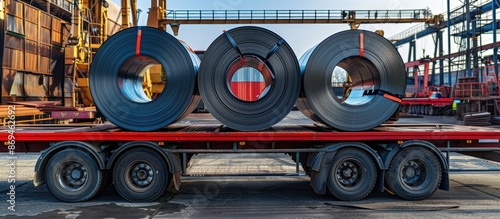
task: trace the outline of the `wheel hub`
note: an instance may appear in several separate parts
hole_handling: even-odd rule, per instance
[[[346,186],[351,186],[355,184],[358,177],[358,169],[353,163],[349,162],[343,162],[337,169],[337,178],[341,184],[345,185]]]
[[[79,187],[83,185],[87,179],[88,172],[85,166],[79,163],[70,163],[62,170],[66,173],[61,175],[65,178],[65,180],[61,180],[62,184],[66,187]]]
[[[71,178],[75,179],[77,180],[82,178],[83,174],[84,173],[80,170],[77,169],[73,170],[71,172]]]
[[[409,161],[405,163],[402,171],[403,175],[403,181],[408,184],[413,184],[418,181],[421,177],[421,169],[419,165],[415,162],[413,161]]]
[[[347,177],[348,178],[352,176],[352,171],[353,173],[352,169],[345,169],[343,172],[344,177]]]
[[[131,173],[132,182],[136,185],[141,187],[145,187],[151,184],[154,175],[153,170],[150,165],[149,165],[145,163],[142,163],[135,165],[132,170]]]

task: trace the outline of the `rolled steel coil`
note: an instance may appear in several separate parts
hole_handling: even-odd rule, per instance
[[[205,53],[201,63],[198,78],[198,82],[200,93],[207,109],[218,121],[232,129],[244,131],[253,131],[266,129],[281,121],[292,109],[300,90],[300,72],[297,59],[291,47],[277,34],[264,28],[246,26],[236,28],[228,31],[219,36],[209,47]],[[254,101],[248,101],[240,99],[233,94],[230,87],[230,79],[234,76],[235,72],[242,68],[249,68],[258,69],[263,77],[268,90]]]
[[[95,55],[91,64],[89,79],[91,93],[98,110],[111,122],[124,129],[135,131],[151,131],[159,129],[185,117],[196,107],[200,99],[196,89],[196,82],[199,63],[197,56],[189,51],[188,47],[169,34],[156,28],[142,27],[134,27],[120,31],[108,39],[99,49]],[[147,69],[156,64],[160,64],[165,75],[166,83],[163,91],[159,96],[152,100],[145,95],[142,83],[144,74]]]
[[[328,125],[336,129],[346,131],[359,131],[368,130],[377,126],[389,119],[399,107],[398,96],[404,94],[406,83],[404,64],[396,48],[386,39],[372,32],[361,30],[346,30],[332,35],[306,52],[299,60],[302,76],[302,87],[300,96],[296,104],[303,114],[315,121]],[[352,89],[349,96],[345,100],[338,97],[332,89],[332,74],[336,66],[343,68],[349,75],[352,80]]]

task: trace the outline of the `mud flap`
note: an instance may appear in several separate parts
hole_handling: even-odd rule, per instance
[[[330,171],[336,151],[329,152],[325,152],[313,153],[313,158],[311,161],[311,176],[310,185],[315,193],[319,195],[325,195],[327,186],[326,185]]]
[[[173,178],[174,186],[177,191],[179,191],[181,184],[181,180],[180,175],[182,172],[183,171],[178,171],[174,173],[173,174]]]

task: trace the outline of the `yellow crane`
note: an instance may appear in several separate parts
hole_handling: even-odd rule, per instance
[[[65,63],[66,69],[71,69],[73,78],[71,101],[71,106],[78,106],[81,102],[86,106],[94,105],[88,85],[88,73],[93,56],[102,43],[107,39],[108,27],[107,7],[109,6],[106,1],[98,0],[81,0],[75,2],[79,3],[73,5],[73,12],[71,22],[70,36],[65,51]]]

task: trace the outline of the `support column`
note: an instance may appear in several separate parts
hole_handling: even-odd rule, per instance
[[[496,14],[496,10],[498,6],[498,1],[496,0],[492,0],[492,15],[493,25],[493,42],[497,42],[497,29]],[[494,47],[493,50],[493,61],[494,65],[493,69],[495,74],[496,74],[498,80],[499,73],[498,70],[498,47]],[[500,95],[500,87],[499,90],[499,94],[497,95]]]
[[[439,45],[443,42],[439,42],[441,41],[440,38],[442,35],[441,31],[437,31],[439,32],[436,32],[436,37],[434,43],[434,53],[433,57],[438,57],[438,55]],[[433,60],[435,61],[432,61],[432,66],[430,84],[432,86],[434,86],[435,82],[436,68],[437,60]],[[442,72],[440,72],[440,75],[442,75]]]
[[[471,44],[470,40],[471,32],[470,23],[471,25],[470,6],[470,0],[465,0],[465,9],[466,19],[465,23],[466,27],[466,34],[465,38],[466,42],[466,55],[465,66],[466,76],[472,76],[471,68]]]
[[[138,26],[137,8],[137,4],[135,0],[132,0],[130,7],[131,6],[132,23],[132,26]]]
[[[482,81],[482,73],[480,76],[479,71],[479,63],[480,61],[478,55],[478,36],[476,36],[477,20],[474,19],[471,24],[472,24],[472,31],[470,36],[472,41],[472,46],[473,50],[471,51],[472,53],[472,65],[473,69],[472,72],[472,76],[473,76],[477,77],[478,81]]]
[[[409,43],[409,47],[408,56],[407,62],[417,61],[416,60],[416,41],[415,39]],[[408,72],[409,69],[407,67],[406,71]]]
[[[447,26],[448,44],[448,84],[453,87],[451,73],[451,56],[450,58],[451,50],[451,17],[450,13],[451,11],[450,4],[450,0],[447,0]]]
[[[439,73],[440,71],[439,80],[439,85],[442,86],[444,85],[444,60],[445,59],[441,58],[439,60]],[[443,44],[443,33],[442,31],[438,31],[437,33],[437,37],[439,46],[439,57],[443,57],[444,53]],[[451,87],[451,84],[450,85]]]
[[[151,7],[149,10],[148,15],[147,26],[157,28],[159,28],[160,10],[159,3],[158,5],[158,0],[151,0]]]
[[[4,49],[5,25],[4,18],[5,20],[5,12],[4,7],[5,1],[1,0],[0,1],[0,30],[2,34],[0,34],[0,47],[2,50],[2,52],[0,52],[0,61],[1,59],[0,66],[0,78],[4,79],[3,78],[4,73],[3,70],[3,53]],[[0,80],[0,103],[4,104],[3,99],[3,92],[4,88],[3,90],[4,83],[3,85],[3,80]],[[6,94],[4,95],[9,95],[7,94]]]
[[[121,1],[122,23],[122,28],[124,29],[129,27],[130,21],[130,0],[123,0]]]

